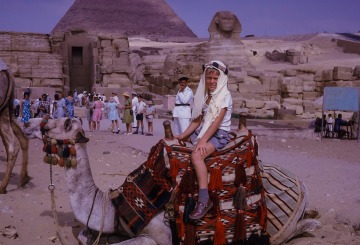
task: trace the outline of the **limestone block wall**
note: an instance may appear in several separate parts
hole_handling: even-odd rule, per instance
[[[343,86],[360,87],[360,75],[359,68],[337,66],[321,70],[307,70],[294,68],[277,71],[258,71],[254,70],[242,71],[234,71],[230,70],[228,87],[232,94],[233,98],[233,113],[239,113],[244,112],[252,116],[261,118],[274,117],[277,110],[291,111],[297,116],[306,119],[314,118],[321,115],[322,111],[322,105],[317,101],[323,94],[324,86]],[[176,80],[179,74],[190,77],[190,82],[189,86],[195,91],[200,77],[202,63],[193,61],[183,65],[184,62],[178,59],[172,59],[173,74],[166,73],[164,67],[169,66],[168,60],[166,57],[153,56],[150,61],[155,61],[157,57],[157,73],[147,77],[149,84],[149,90],[155,93],[165,95],[175,94],[177,90],[176,84]],[[164,60],[163,69],[161,71],[161,60]],[[192,67],[186,70],[186,66]],[[149,69],[149,73],[155,71]]]
[[[7,32],[0,32],[0,56],[11,70],[15,78],[15,86],[17,90],[21,90],[21,88],[28,87],[62,88],[64,84],[63,80],[62,59],[60,55],[53,53],[52,54],[49,35],[43,34]]]
[[[317,116],[321,116],[322,105],[317,101],[323,94],[324,87],[328,86],[349,87],[360,87],[360,76],[356,73],[356,69],[349,67],[343,67],[337,66],[332,69],[318,70],[289,69],[280,71],[272,75],[273,78],[277,76],[278,82],[278,95],[274,94],[269,100],[264,100],[267,106],[261,107],[259,103],[255,106],[249,102],[249,107],[246,103],[242,110],[247,110],[251,114],[255,116],[265,117],[272,114],[271,110],[276,108],[277,105],[279,109],[285,109],[294,111],[295,114],[302,118],[312,118]],[[271,76],[264,74],[265,78],[271,80]],[[267,87],[266,91],[271,91]],[[253,110],[254,106],[256,111]],[[265,113],[262,116],[261,113]]]
[[[340,66],[311,69],[299,68],[295,66],[284,70],[278,70],[257,71],[255,67],[243,66],[241,64],[242,58],[237,62],[235,57],[231,57],[228,87],[232,94],[233,100],[233,109],[234,113],[239,113],[244,112],[252,116],[263,118],[275,116],[276,112],[280,110],[290,112],[299,117],[306,119],[321,116],[322,105],[318,101],[323,94],[323,90],[325,86],[360,86],[360,67],[344,67]],[[201,44],[191,44],[180,47],[171,48],[159,47],[136,50],[132,50],[133,59],[138,67],[142,65],[143,77],[139,76],[146,81],[133,81],[137,84],[147,86],[150,92],[166,96],[176,94],[177,90],[177,79],[182,76],[186,76],[190,77],[189,86],[195,92],[202,73],[202,65],[206,62],[211,55],[212,48],[200,43]]]
[[[132,72],[130,64],[129,49],[129,43],[127,37],[122,35],[108,35],[102,34],[98,36],[98,40],[97,49],[94,51],[99,53],[95,54],[98,58],[98,63],[100,67],[101,81],[102,87],[114,88],[131,87],[132,85],[129,75]]]
[[[293,111],[294,115],[306,119],[321,116],[322,110],[322,105],[318,99],[323,95],[324,87],[328,86],[351,87],[360,87],[360,78],[359,65],[354,68],[337,66],[331,69],[317,70],[307,70],[294,68],[277,71],[251,71],[234,72],[230,71],[229,88],[233,97],[233,109],[234,113],[246,113],[252,116],[262,118],[273,117],[278,109],[282,109],[289,111]]]

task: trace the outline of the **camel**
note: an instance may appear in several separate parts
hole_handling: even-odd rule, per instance
[[[75,143],[77,168],[69,168],[65,167],[65,179],[68,188],[71,207],[77,220],[93,230],[109,234],[120,230],[119,236],[126,235],[123,231],[122,227],[115,227],[114,221],[115,219],[115,209],[107,192],[103,192],[96,186],[91,172],[88,155],[86,149],[86,142],[88,141],[82,128],[82,120],[75,118],[71,119],[65,118],[60,119],[49,119],[45,127],[47,137],[49,137],[60,140],[63,139],[73,139],[79,143]],[[154,244],[165,245],[172,244],[171,239],[171,233],[170,228],[164,223],[164,212],[159,212],[141,232],[137,237],[130,239],[124,236],[125,241],[118,243],[118,245],[143,245],[145,244],[150,245]],[[35,118],[30,120],[29,125],[24,131],[27,137],[32,138],[36,137],[41,139],[40,124],[42,119]],[[79,242],[86,244],[84,232],[83,230],[78,237]]]
[[[16,120],[12,115],[13,111],[14,89],[14,81],[11,75],[7,69],[4,63],[0,60],[0,131],[0,135],[6,150],[7,158],[7,165],[4,177],[0,185],[0,194],[6,194],[7,190],[6,189],[10,179],[12,171],[16,161],[20,149],[21,147],[22,153],[22,166],[20,176],[20,186],[23,186],[29,182],[30,178],[27,173],[28,155],[28,140],[23,133],[21,127],[17,124]]]
[[[164,217],[164,210],[155,215],[140,233],[131,238],[120,224],[117,228],[114,223],[115,215],[115,208],[107,192],[101,191],[95,184],[91,172],[88,155],[86,149],[86,144],[88,141],[82,128],[82,120],[76,118],[70,119],[66,118],[58,119],[49,119],[41,131],[40,125],[44,120],[35,118],[30,120],[29,126],[24,131],[28,138],[42,138],[42,132],[48,137],[59,140],[68,139],[75,141],[77,168],[65,167],[65,173],[66,181],[69,192],[71,207],[76,218],[80,222],[88,226],[91,230],[100,231],[107,234],[116,233],[121,242],[116,245],[132,245],[172,244],[172,240],[171,231]],[[307,203],[307,194],[306,187],[301,183],[295,187],[301,189],[301,197],[298,201],[291,216],[281,229],[282,231],[274,229],[271,235],[271,244],[281,244],[293,237],[307,231],[311,231],[320,225],[319,221],[312,219],[304,219],[304,216]],[[78,237],[80,244],[88,244],[91,238],[88,229],[83,229],[80,233]],[[273,171],[280,171],[277,167],[264,165],[263,170],[263,178],[270,180]],[[287,173],[286,169],[283,173]],[[268,220],[272,218],[268,216]]]

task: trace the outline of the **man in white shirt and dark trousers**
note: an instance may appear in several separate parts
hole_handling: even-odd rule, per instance
[[[133,113],[134,121],[132,125],[132,128],[137,128],[137,124],[136,115],[137,115],[136,108],[138,102],[137,93],[133,92],[132,93],[132,109]]]
[[[186,77],[182,77],[178,80],[180,87],[180,88],[176,96],[175,106],[172,112],[172,114],[174,125],[174,134],[176,135],[180,135],[186,130],[190,123],[191,117],[191,108],[190,106],[193,100],[194,94],[193,96],[193,91],[187,86],[188,78]]]
[[[138,95],[138,101],[136,105],[136,113],[137,111],[136,117],[137,123],[136,132],[135,130],[134,134],[138,134],[139,133],[138,131],[140,125],[141,127],[142,133],[144,136],[144,127],[143,120],[146,107],[146,105],[144,101],[142,100],[142,96],[140,95]]]

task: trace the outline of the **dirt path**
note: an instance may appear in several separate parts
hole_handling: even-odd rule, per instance
[[[322,226],[313,232],[310,237],[303,237],[292,240],[289,244],[326,244],[351,245],[360,244],[360,196],[357,189],[360,185],[360,144],[353,140],[325,140],[321,142],[309,130],[270,130],[261,125],[249,127],[257,134],[260,145],[261,160],[266,163],[275,163],[290,170],[303,179],[309,191],[309,208],[318,210],[321,215],[320,219]],[[20,158],[15,166],[8,190],[8,194],[0,196],[0,232],[7,226],[14,227],[19,237],[15,239],[0,236],[0,244],[8,245],[33,244],[60,244],[59,240],[50,241],[56,234],[56,228],[52,214],[50,196],[48,186],[50,182],[49,165],[43,163],[42,143],[35,139],[30,141],[30,152],[29,175],[34,179],[24,188],[18,187],[20,167]],[[107,124],[103,124],[103,131],[97,132],[86,132],[90,140],[87,147],[91,162],[92,172],[96,183],[101,190],[118,187],[129,172],[145,161],[147,153],[150,149],[163,135],[162,120],[156,119],[154,136],[132,135],[114,135],[106,130]],[[64,170],[56,166],[53,170],[53,176],[52,180],[55,188],[56,205],[61,233],[67,244],[77,244],[76,238],[79,231],[86,226],[76,221],[69,205],[68,193],[64,181]],[[6,156],[4,146],[0,143],[0,178],[2,178],[5,170]]]

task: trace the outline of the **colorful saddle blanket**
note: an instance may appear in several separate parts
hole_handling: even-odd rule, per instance
[[[110,196],[114,205],[115,205],[117,214],[117,220],[127,232],[132,237],[137,235],[150,221],[153,216],[163,209],[168,202],[172,191],[171,180],[168,176],[168,168],[166,168],[164,160],[164,148],[165,144],[163,140],[162,140],[152,148],[149,154],[147,161],[135,170],[129,174],[123,184],[118,189],[110,191]]]
[[[297,234],[297,221],[302,220],[307,203],[306,189],[302,182],[292,173],[280,167],[271,165],[262,165],[257,158],[258,145],[254,136],[250,134],[246,136],[236,137],[222,150],[214,153],[206,159],[207,166],[210,177],[209,185],[211,198],[216,204],[205,217],[197,222],[192,222],[188,219],[189,207],[197,198],[196,176],[190,163],[192,148],[161,140],[153,147],[146,162],[129,174],[122,186],[110,193],[118,214],[117,221],[121,223],[130,236],[135,236],[146,226],[154,215],[164,208],[166,204],[174,211],[170,218],[170,223],[173,233],[173,244],[203,244],[223,244],[227,243],[238,244],[267,244],[269,234],[271,244],[280,244]],[[245,190],[245,204],[242,199],[240,190]]]
[[[205,160],[209,175],[209,193],[214,205],[205,217],[196,221],[189,220],[188,216],[192,209],[197,198],[198,187],[196,183],[196,175],[190,162],[192,149],[188,147],[177,145],[168,146],[167,149],[170,165],[170,173],[173,180],[176,184],[174,198],[174,204],[176,225],[176,236],[173,235],[173,243],[192,244],[204,243],[223,244],[269,244],[269,237],[266,231],[267,219],[267,209],[265,199],[265,194],[260,173],[260,170],[257,158],[257,144],[256,139],[249,131],[249,135],[242,137],[236,137],[223,150],[215,152],[207,158]]]

